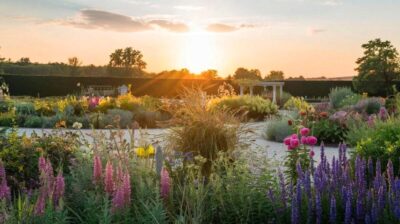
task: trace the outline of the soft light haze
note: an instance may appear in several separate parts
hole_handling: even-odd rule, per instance
[[[310,77],[323,76],[330,77],[354,75],[355,60],[362,54],[361,44],[378,37],[392,42],[394,46],[400,48],[400,1],[390,0],[238,0],[72,0],[65,1],[56,0],[1,0],[0,11],[2,18],[0,22],[0,56],[16,60],[22,57],[30,57],[33,62],[67,62],[68,57],[76,56],[86,64],[102,65],[108,62],[110,53],[116,49],[131,46],[144,54],[144,59],[148,64],[147,71],[155,72],[186,67],[195,72],[209,69],[217,69],[222,77],[233,73],[237,67],[259,68],[264,75],[271,70],[283,70],[287,76],[300,76]]]

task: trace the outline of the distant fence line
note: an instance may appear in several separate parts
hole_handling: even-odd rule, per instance
[[[157,97],[177,97],[183,91],[184,87],[201,87],[209,94],[214,95],[218,93],[218,87],[225,82],[230,84],[234,87],[236,92],[239,92],[239,86],[232,81],[228,80],[177,79],[161,79],[139,78],[103,77],[71,77],[49,76],[33,76],[11,75],[1,75],[9,86],[11,95],[16,96],[38,96],[42,97],[55,96],[62,96],[79,93],[81,89],[77,84],[80,83],[81,86],[96,85],[108,85],[116,87],[124,84],[126,85],[131,84],[133,95],[138,96],[147,95]],[[315,97],[324,97],[328,96],[330,89],[337,87],[348,87],[352,88],[352,81],[314,81],[304,80],[306,81],[285,80],[284,91],[289,93],[294,96]],[[262,86],[259,88],[255,88],[254,93],[261,93],[263,90]]]

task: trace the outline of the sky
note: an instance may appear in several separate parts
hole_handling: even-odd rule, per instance
[[[130,46],[142,52],[148,65],[146,71],[155,72],[174,69],[187,68],[194,72],[215,68],[221,76],[233,74],[237,67],[258,68],[264,76],[271,70],[281,70],[285,72],[286,77],[293,76],[317,77],[321,76],[336,77],[355,75],[356,59],[362,55],[361,44],[375,38],[390,40],[395,47],[400,48],[400,0],[196,0],[28,0],[0,0],[0,56],[16,60],[22,57],[28,57],[34,62],[67,62],[67,58],[76,56],[85,64],[103,65],[108,63],[110,54],[116,49]]]

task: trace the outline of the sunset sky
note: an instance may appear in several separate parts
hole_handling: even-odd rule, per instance
[[[147,71],[155,72],[186,67],[195,72],[211,68],[218,70],[221,76],[232,74],[237,67],[259,68],[264,76],[269,70],[283,70],[287,76],[297,76],[302,75],[308,77],[325,76],[330,77],[354,75],[355,60],[362,54],[361,44],[371,39],[379,37],[392,42],[395,47],[400,48],[400,0],[196,0],[38,0],[0,0],[0,56],[16,60],[22,57],[28,57],[35,62],[67,62],[68,57],[76,56],[86,64],[104,65],[108,63],[109,55],[114,49],[130,46],[144,53],[144,59],[148,64]]]

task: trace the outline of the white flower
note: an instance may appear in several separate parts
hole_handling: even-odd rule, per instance
[[[74,129],[81,129],[83,125],[81,124],[83,123],[75,122],[74,122],[72,126]]]

